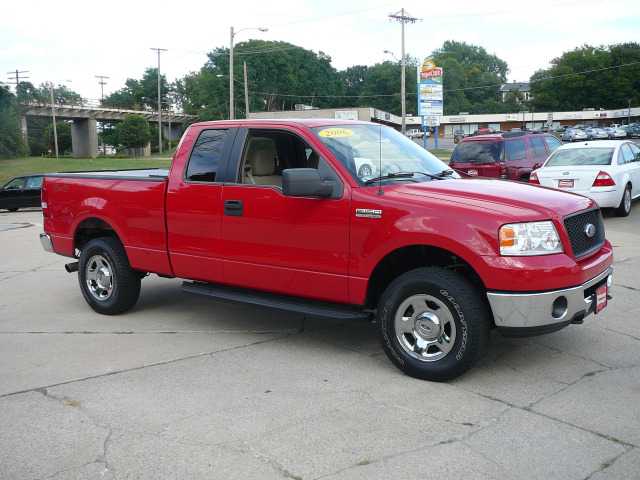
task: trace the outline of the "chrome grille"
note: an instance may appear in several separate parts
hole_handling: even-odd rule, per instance
[[[564,217],[563,222],[569,238],[574,258],[582,257],[600,248],[605,243],[605,234],[604,225],[600,209],[596,208],[588,211],[581,212]],[[595,229],[590,237],[588,230],[594,230],[588,226],[592,224]]]

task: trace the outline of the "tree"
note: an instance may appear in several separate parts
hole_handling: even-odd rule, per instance
[[[71,152],[72,148],[71,127],[67,122],[61,121],[56,121],[56,128],[58,148],[59,153],[64,155],[65,154]],[[55,146],[53,123],[50,123],[44,130],[44,143],[49,146],[49,149],[54,152]]]
[[[139,80],[128,78],[125,83],[125,87],[115,92],[104,98],[102,105],[109,107],[136,110],[157,110],[158,106],[158,69],[151,67],[145,70],[143,77]],[[169,92],[170,88],[165,75],[161,75],[160,79],[161,89],[161,94],[163,99]]]
[[[23,156],[28,154],[28,147],[23,137],[18,116],[18,105],[16,98],[7,86],[1,85],[0,88],[0,158],[10,158],[16,156]]]
[[[127,148],[142,148],[147,146],[150,140],[151,136],[147,119],[140,115],[130,114],[125,116],[122,122],[116,127],[120,144]]]
[[[331,65],[331,58],[322,52],[316,53],[285,42],[270,42],[258,40],[237,43],[234,48],[235,116],[242,117],[246,111],[244,96],[243,62],[247,63],[249,102],[250,111],[292,110],[295,104],[302,103],[323,108],[341,105],[343,98],[335,99],[344,95],[345,87],[340,75]],[[186,113],[199,114],[203,120],[229,118],[229,50],[225,48],[217,48],[208,54],[209,59],[201,69],[188,75],[176,83],[176,94]]]
[[[623,108],[628,105],[629,100],[636,105],[640,100],[640,43],[629,43],[596,47],[585,45],[565,53],[561,56],[553,59],[550,68],[536,71],[531,79],[531,92],[533,99],[532,103],[536,110],[560,111],[580,110],[584,108],[607,109]]]
[[[493,54],[489,54],[484,48],[468,44],[466,42],[446,41],[441,48],[434,50],[431,55],[436,64],[444,69],[444,102],[445,114],[450,115],[465,111],[472,113],[483,113],[483,105],[495,106],[497,102],[501,102],[500,91],[500,86],[505,83],[509,71],[508,64]]]

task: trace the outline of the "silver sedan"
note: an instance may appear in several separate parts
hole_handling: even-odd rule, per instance
[[[627,134],[625,130],[624,130],[620,127],[611,127],[603,129],[607,132],[608,136],[608,139],[617,139],[626,138]]]
[[[601,128],[596,127],[592,127],[585,130],[585,132],[587,135],[588,140],[601,140],[608,139],[608,132]]]
[[[574,128],[566,129],[560,136],[561,141],[567,141],[571,142],[578,141],[585,141],[588,139],[586,134],[583,130]]]

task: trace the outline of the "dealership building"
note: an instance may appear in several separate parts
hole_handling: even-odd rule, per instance
[[[640,107],[615,110],[599,110],[587,109],[582,111],[562,112],[542,112],[524,111],[508,114],[490,114],[470,115],[464,112],[457,115],[444,115],[439,117],[438,137],[443,138],[451,138],[455,130],[461,129],[468,133],[472,133],[479,128],[491,127],[497,130],[508,131],[515,128],[540,129],[546,127],[553,129],[561,125],[567,125],[571,126],[587,123],[594,126],[607,127],[613,124],[625,124],[637,121],[640,114]],[[374,108],[318,109],[301,105],[297,105],[294,111],[260,112],[250,113],[248,117],[254,119],[323,118],[369,121],[388,125],[400,130],[402,117]],[[422,117],[416,116],[406,116],[405,123],[407,129],[422,128]]]

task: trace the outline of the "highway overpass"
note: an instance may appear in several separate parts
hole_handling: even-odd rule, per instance
[[[96,106],[54,105],[56,121],[61,120],[72,121],[71,129],[73,154],[74,158],[94,158],[98,156],[98,145],[97,122],[118,122],[123,120],[126,115],[132,114],[144,116],[150,123],[158,123],[158,112],[107,108]],[[23,134],[27,138],[27,117],[43,117],[52,118],[52,104],[27,103],[22,105],[20,117]],[[179,137],[182,124],[195,122],[199,120],[197,116],[171,112],[170,120],[172,133],[170,138],[175,139]],[[169,119],[168,111],[163,111],[162,118],[163,136],[168,137]]]

